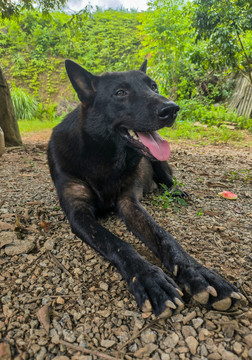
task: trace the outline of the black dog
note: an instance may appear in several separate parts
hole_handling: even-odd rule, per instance
[[[186,253],[173,237],[156,223],[140,204],[139,200],[144,192],[150,191],[154,182],[158,184],[163,183],[169,187],[173,186],[171,170],[166,162],[170,154],[169,144],[158,135],[156,130],[173,125],[179,108],[175,103],[158,94],[156,83],[145,74],[147,62],[144,62],[139,71],[116,72],[95,76],[70,60],[66,60],[66,69],[71,82],[81,102],[80,106],[67,116],[54,130],[49,144],[48,157],[51,175],[56,187],[60,203],[70,223],[73,232],[84,241],[113,263],[128,283],[129,287],[142,311],[153,311],[155,315],[169,316],[175,309],[179,310],[183,308],[182,293],[174,281],[159,268],[149,263],[138,254],[130,245],[109,232],[97,222],[96,216],[113,209],[122,217],[128,228],[150,248],[179,283],[200,303],[218,310],[231,309],[242,297],[235,287],[213,272],[201,265]]]

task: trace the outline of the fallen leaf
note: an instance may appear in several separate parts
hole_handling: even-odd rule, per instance
[[[33,174],[27,173],[22,173],[21,175],[25,177],[33,177]],[[26,170],[27,172],[27,169]]]
[[[219,182],[215,182],[215,183],[208,181],[210,182],[208,182],[205,184],[209,187],[218,187],[225,188],[226,186],[226,185]]]
[[[46,331],[48,333],[49,333],[50,321],[50,307],[48,305],[44,305],[43,307],[38,310],[36,314],[38,319]]]
[[[226,227],[220,226],[214,226],[212,227],[213,231],[220,231],[221,232],[226,230]]]
[[[6,230],[13,229],[13,225],[11,225],[11,224],[0,221],[0,230]]]
[[[43,232],[48,232],[50,229],[51,224],[52,223],[43,221],[40,223],[40,227],[45,231]]]
[[[27,222],[29,219],[29,210],[27,207],[24,212],[24,218]]]
[[[243,212],[242,208],[238,206],[234,206],[234,208],[233,208],[236,213],[241,214]]]
[[[205,214],[211,216],[220,216],[223,214],[221,212],[211,211],[206,210],[202,212]]]
[[[15,227],[14,230],[19,232],[23,232],[25,230],[24,226],[22,226],[20,222],[19,217],[20,216],[16,215]]]
[[[217,194],[220,196],[224,198],[232,200],[236,200],[238,196],[235,194],[229,191],[224,191],[220,193]]]
[[[41,205],[43,204],[39,201],[31,201],[33,202],[28,202],[25,204],[30,205]]]
[[[16,216],[16,214],[14,213],[8,213],[0,215],[1,218],[10,218],[14,216]]]
[[[34,232],[39,234],[40,232],[36,227],[35,225],[30,225],[32,226],[27,226],[26,229],[28,231]]]

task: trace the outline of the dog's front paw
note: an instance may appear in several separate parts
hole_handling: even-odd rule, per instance
[[[191,265],[186,267],[182,266],[177,268],[177,277],[179,282],[184,285],[186,291],[193,296],[194,300],[206,306],[211,309],[223,311],[235,310],[241,304],[245,302],[246,298],[239,292],[235,286],[231,284],[216,273],[198,264],[196,265]]]
[[[130,279],[129,284],[130,291],[133,293],[139,306],[143,312],[153,312],[157,316],[163,317],[167,317],[172,316],[173,312],[177,312],[181,311],[184,307],[181,297],[183,294],[174,281],[168,276],[159,268],[153,265],[145,266]]]

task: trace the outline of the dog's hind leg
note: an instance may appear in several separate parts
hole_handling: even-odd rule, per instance
[[[153,162],[151,162],[153,170],[153,177],[154,181],[158,184],[165,184],[168,188],[172,188],[173,187],[172,170],[166,161],[161,161],[163,162],[157,161]]]
[[[242,300],[242,296],[238,292],[236,288],[216,273],[206,268],[193,259],[169,233],[159,226],[147,212],[143,208],[136,198],[134,194],[130,193],[122,196],[119,202],[118,207],[119,212],[129,229],[147,245],[161,260],[164,265],[174,276],[177,281],[200,303],[217,310],[227,310],[233,308],[237,301]]]
[[[90,188],[78,179],[69,178],[65,175],[61,174],[55,181],[61,205],[66,214],[71,226],[73,233],[96,250],[114,265],[115,265],[123,277],[128,283],[131,291],[135,297],[140,308],[145,312],[153,311],[155,315],[168,316],[172,314],[173,310],[183,306],[179,293],[173,280],[166,275],[160,268],[150,264],[138,254],[138,252],[129,244],[120,239],[99,224],[95,217],[95,197]]]
[[[174,185],[172,170],[166,161],[157,161],[155,162],[151,162],[153,170],[153,179],[158,185],[163,184],[167,186],[173,196],[185,197],[189,197],[187,192],[182,190],[178,187]]]

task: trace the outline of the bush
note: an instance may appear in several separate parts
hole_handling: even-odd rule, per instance
[[[243,116],[239,116],[234,112],[228,110],[222,105],[217,104],[207,105],[195,100],[184,100],[179,102],[180,107],[181,109],[178,116],[178,121],[185,121],[200,122],[205,124],[218,126],[229,125],[234,124],[237,128],[244,129],[252,130],[252,119]]]
[[[11,92],[11,95],[13,103],[16,116],[18,120],[31,120],[35,118],[38,112],[39,106],[39,104],[35,98],[22,88],[13,88]]]

